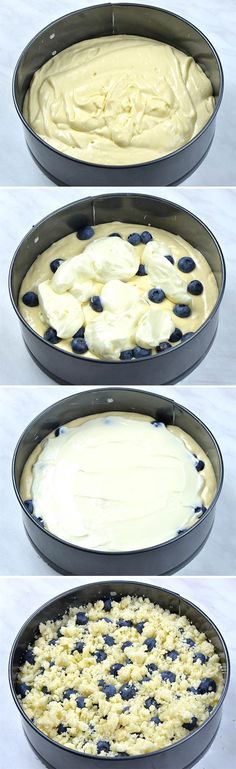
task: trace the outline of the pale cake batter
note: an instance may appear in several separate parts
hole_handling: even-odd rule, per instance
[[[113,222],[92,226],[87,226],[59,240],[37,257],[24,278],[19,292],[19,308],[22,315],[31,327],[48,341],[67,351],[98,359],[121,360],[143,357],[162,351],[182,342],[188,334],[197,330],[209,316],[218,299],[218,290],[215,278],[204,256],[181,237],[147,225],[147,230],[141,225]]]
[[[40,623],[38,636],[22,654],[22,666],[19,671],[16,689],[22,709],[37,728],[51,739],[71,749],[102,758],[125,755],[132,756],[157,751],[185,738],[205,722],[219,701],[223,687],[223,670],[212,641],[183,615],[172,613],[146,598],[131,596],[122,597],[113,594],[88,605],[69,607],[63,617]]]
[[[131,165],[153,160],[171,153],[184,145],[200,132],[213,113],[215,103],[211,82],[193,58],[167,44],[152,39],[127,35],[114,35],[79,42],[54,56],[35,73],[25,98],[23,114],[32,129],[47,143],[64,154],[92,163],[110,165]]]
[[[216,490],[216,481],[212,465],[203,450],[189,435],[177,427],[153,421],[150,417],[125,413],[110,412],[105,414],[81,418],[58,429],[37,446],[26,462],[21,479],[20,492],[27,509],[50,531],[62,539],[86,548],[107,551],[128,551],[153,546],[177,536],[179,532],[193,526],[213,500]]]

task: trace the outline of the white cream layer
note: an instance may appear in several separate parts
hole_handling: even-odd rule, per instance
[[[110,415],[93,418],[71,427],[63,427],[59,437],[48,437],[32,468],[32,482],[31,493],[34,506],[34,515],[42,518],[49,530],[61,538],[85,547],[111,551],[144,548],[170,539],[176,535],[178,530],[192,525],[198,517],[194,509],[202,504],[202,492],[205,484],[203,475],[196,470],[196,460],[183,441],[172,432],[173,428],[167,428],[163,425],[156,427],[148,419],[127,415]]]

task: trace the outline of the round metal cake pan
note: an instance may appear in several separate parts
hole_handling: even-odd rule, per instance
[[[228,689],[230,674],[230,663],[228,651],[221,633],[208,616],[192,603],[173,591],[140,582],[119,581],[116,577],[115,581],[92,583],[75,588],[54,598],[38,609],[26,622],[18,633],[11,650],[9,662],[9,680],[12,695],[20,713],[25,734],[37,755],[49,769],[89,769],[100,768],[105,765],[112,769],[120,765],[125,769],[161,769],[189,769],[199,761],[210,747],[215,737],[221,721],[223,703]],[[199,631],[205,633],[208,639],[213,645],[219,657],[223,669],[224,687],[218,704],[204,723],[185,738],[163,749],[144,755],[109,758],[92,757],[67,748],[53,741],[37,729],[24,712],[16,694],[15,687],[18,669],[22,661],[23,653],[27,646],[32,643],[37,635],[40,622],[61,618],[69,606],[78,606],[100,599],[110,593],[119,596],[131,595],[148,597],[151,601],[174,613],[187,616],[190,622],[195,624]]]
[[[13,77],[13,96],[16,109],[22,122],[27,145],[33,158],[43,172],[57,184],[71,186],[108,185],[157,185],[165,186],[178,184],[195,171],[208,152],[214,137],[216,118],[223,94],[223,71],[218,55],[209,40],[197,28],[181,17],[166,10],[145,5],[121,3],[113,4],[108,3],[75,11],[53,22],[35,36],[26,47],[18,60]],[[126,34],[152,38],[171,45],[192,56],[211,80],[215,102],[214,112],[206,124],[196,137],[175,152],[154,161],[126,166],[92,164],[70,157],[54,149],[40,138],[30,127],[23,116],[23,107],[24,99],[34,73],[55,54],[79,41],[114,34]]]
[[[56,403],[37,416],[29,425],[20,438],[13,457],[13,482],[15,491],[22,510],[24,527],[32,544],[41,557],[53,568],[60,573],[79,575],[101,575],[126,574],[159,575],[173,573],[182,568],[197,555],[207,540],[214,522],[215,508],[223,484],[223,461],[219,447],[210,431],[197,417],[184,407],[167,398],[149,392],[123,388],[100,388],[75,394]],[[210,459],[215,473],[217,484],[216,494],[208,509],[194,526],[171,540],[149,548],[122,552],[108,552],[92,550],[71,544],[60,539],[41,527],[33,516],[25,509],[20,493],[20,480],[26,461],[33,450],[51,431],[64,424],[79,417],[106,412],[118,411],[145,414],[166,424],[172,424],[181,428],[194,438]]]
[[[10,298],[20,321],[23,338],[27,348],[34,360],[46,374],[61,384],[107,385],[114,384],[120,385],[138,384],[142,385],[159,384],[173,384],[188,375],[203,359],[209,350],[215,338],[219,317],[219,310],[225,286],[225,264],[221,249],[214,236],[205,224],[193,214],[172,202],[153,196],[129,193],[99,195],[74,202],[50,214],[33,227],[23,239],[16,251],[10,268],[9,281]],[[86,358],[60,349],[43,339],[26,323],[18,309],[18,298],[22,280],[37,256],[54,242],[88,224],[95,226],[115,220],[143,225],[145,229],[149,226],[160,228],[181,236],[203,253],[215,277],[219,293],[218,300],[210,315],[198,331],[190,338],[166,351],[143,359],[127,361],[109,361]]]

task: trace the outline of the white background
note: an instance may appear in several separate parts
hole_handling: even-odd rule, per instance
[[[208,427],[213,433],[221,448],[225,465],[225,476],[223,489],[216,510],[216,517],[213,529],[207,542],[202,550],[193,561],[181,570],[180,574],[195,575],[231,575],[235,574],[236,510],[235,476],[235,440],[236,388],[187,388],[176,386],[168,387],[148,388],[149,390],[171,398],[193,411]],[[1,510],[2,532],[0,573],[14,575],[43,575],[56,573],[35,553],[24,531],[21,515],[21,509],[13,490],[11,479],[11,462],[14,449],[18,439],[29,422],[45,408],[66,396],[90,388],[66,387],[55,386],[36,388],[1,388],[2,412],[0,420],[1,468],[2,489],[0,495],[2,506]]]
[[[4,737],[1,746],[1,765],[3,769],[12,769],[13,765],[20,769],[40,769],[41,764],[32,751],[23,734],[20,722],[20,717],[10,693],[7,678],[7,665],[10,648],[19,629],[33,611],[45,602],[56,595],[66,590],[81,584],[95,580],[89,577],[85,579],[57,577],[59,578],[45,578],[40,580],[23,578],[19,579],[2,579],[2,588],[0,599],[4,621],[0,638],[0,651],[3,674],[3,684],[1,698],[4,708],[2,715],[2,733]],[[233,769],[235,758],[236,741],[235,734],[235,721],[236,701],[234,684],[236,672],[236,633],[235,618],[236,612],[235,583],[233,579],[199,579],[168,577],[170,578],[153,578],[131,577],[131,579],[149,582],[178,592],[186,598],[195,603],[215,622],[222,634],[229,649],[232,668],[231,684],[225,699],[221,726],[214,742],[209,751],[197,765],[198,769]]]
[[[1,263],[0,298],[2,331],[0,337],[0,383],[19,384],[49,384],[53,381],[38,368],[29,355],[22,341],[19,322],[10,302],[7,283],[10,263],[16,248],[29,229],[43,217],[57,208],[77,199],[104,192],[129,191],[125,188],[121,189],[101,188],[67,189],[60,188],[48,189],[43,190],[31,189],[0,190],[0,223],[2,254]],[[235,241],[235,220],[236,190],[227,190],[207,189],[197,190],[180,188],[169,191],[164,188],[151,188],[146,191],[151,194],[169,199],[185,207],[201,218],[213,232],[220,244],[225,257],[227,272],[227,282],[225,294],[221,305],[219,330],[213,345],[207,356],[197,369],[183,381],[187,384],[236,384],[236,357],[233,353],[235,342],[235,296],[236,274]],[[143,193],[143,188],[134,188],[134,192]]]
[[[25,146],[22,126],[14,107],[11,95],[11,83],[14,67],[23,49],[34,35],[38,33],[42,28],[59,17],[76,9],[101,4],[100,0],[44,0],[4,0],[1,11],[0,40],[0,50],[2,50],[2,61],[0,81],[2,116],[0,126],[0,183],[8,185],[52,185],[36,167]],[[220,56],[225,76],[225,87],[224,98],[217,118],[216,135],[209,154],[197,171],[184,183],[188,185],[232,185],[236,183],[236,169],[232,161],[236,146],[235,88],[236,72],[235,46],[236,6],[235,0],[197,0],[191,3],[187,0],[143,0],[143,3],[159,6],[183,16],[190,22],[196,25],[208,37]]]

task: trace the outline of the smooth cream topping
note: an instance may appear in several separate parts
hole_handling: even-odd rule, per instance
[[[49,249],[38,256],[25,276],[20,291],[19,308],[26,321],[42,336],[51,324],[61,339],[56,346],[72,352],[70,333],[67,339],[62,336],[56,311],[52,316],[52,306],[61,299],[68,315],[72,297],[77,300],[84,316],[84,321],[79,323],[74,333],[84,324],[88,348],[84,356],[119,360],[120,351],[139,344],[149,350],[151,335],[154,343],[152,353],[158,344],[169,339],[169,329],[177,326],[184,333],[198,329],[210,313],[217,299],[218,292],[215,278],[204,256],[178,235],[146,225],[148,231],[153,239],[147,244],[131,245],[127,239],[132,232],[143,233],[144,225],[116,222],[94,226],[94,234],[89,242],[81,240],[73,233],[51,245]],[[182,273],[178,267],[179,258],[187,255],[192,257],[196,266],[192,273]],[[26,307],[22,300],[24,293],[33,290],[39,295],[40,307]],[[173,311],[178,296],[178,302],[190,305],[192,314],[186,318],[176,317]],[[201,280],[204,289],[200,296],[191,296],[187,290],[188,283],[194,279]],[[160,288],[165,291],[165,299],[159,305],[149,300],[148,294],[151,288]],[[104,311],[97,314],[90,305],[90,298],[95,295],[100,296]],[[40,299],[42,292],[38,287],[45,283],[50,284],[53,294],[43,292],[44,303]],[[64,260],[53,275],[50,267],[51,260]],[[145,264],[146,274],[142,276],[136,274],[140,264]],[[119,232],[122,237],[108,237],[113,232]],[[170,254],[174,260],[174,267],[166,258]]]
[[[48,436],[33,467],[32,496],[35,516],[42,518],[50,531],[62,538],[88,548],[110,550],[130,550],[153,545],[176,536],[178,529],[191,525],[196,519],[195,508],[200,506],[205,479],[196,469],[196,460],[183,441],[162,424],[154,426],[148,418],[113,414],[109,416],[97,416],[79,425],[63,428],[58,438]]]
[[[24,102],[24,116],[34,131],[48,143],[65,154],[91,162],[118,165],[144,162],[166,155],[187,143],[199,132],[209,119],[214,109],[214,100],[211,82],[193,58],[168,45],[152,39],[127,35],[114,35],[80,42],[66,49],[50,59],[34,74]]]

